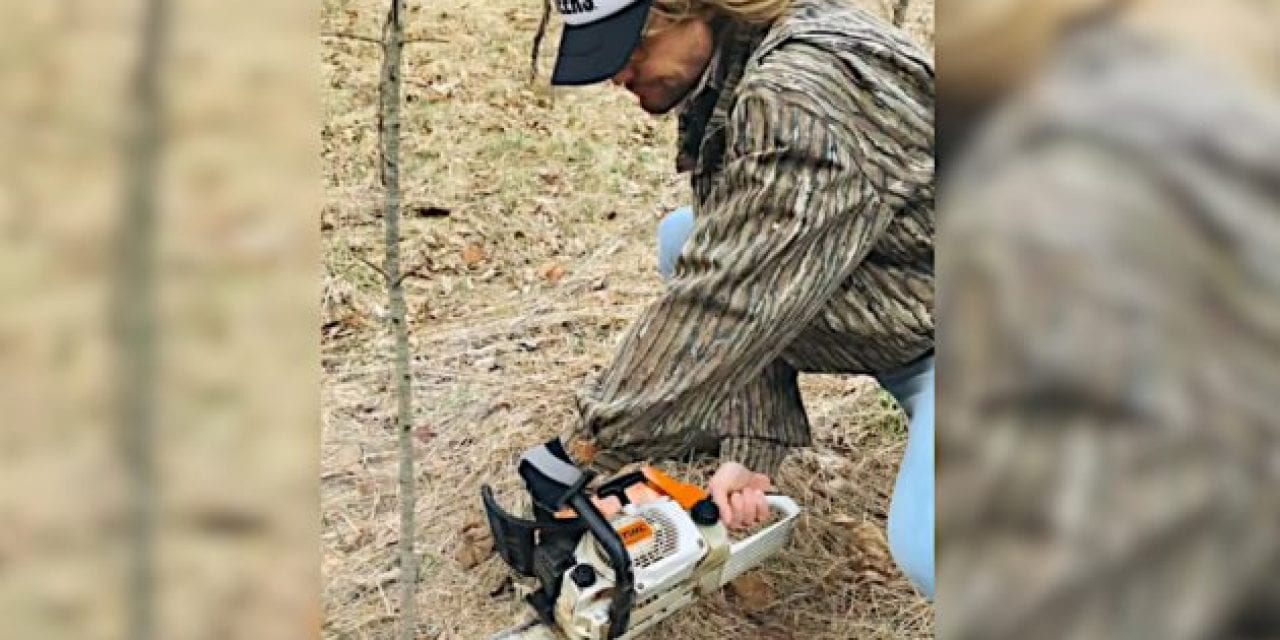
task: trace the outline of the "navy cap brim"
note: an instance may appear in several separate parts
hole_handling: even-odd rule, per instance
[[[552,85],[587,85],[607,80],[623,69],[640,41],[653,0],[640,0],[629,7],[609,17],[590,24],[575,26],[565,25],[551,81]]]

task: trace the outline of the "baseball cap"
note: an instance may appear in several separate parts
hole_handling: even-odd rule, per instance
[[[617,74],[626,64],[640,40],[653,0],[552,0],[565,24],[551,81],[553,85],[584,85],[603,81]]]

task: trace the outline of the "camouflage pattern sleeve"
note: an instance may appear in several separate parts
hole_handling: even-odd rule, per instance
[[[796,445],[807,442],[807,424],[800,418],[793,370],[778,367],[765,371],[829,303],[901,207],[910,186],[885,176],[898,159],[880,156],[879,150],[905,144],[911,132],[885,124],[901,121],[887,116],[843,117],[877,101],[874,91],[890,83],[874,80],[874,73],[892,74],[874,61],[866,63],[864,83],[856,84],[828,63],[823,69],[806,47],[782,47],[743,78],[727,128],[728,151],[720,173],[696,214],[698,223],[665,294],[642,314],[625,336],[615,360],[598,382],[579,395],[583,434],[599,443],[600,451],[624,463],[639,456],[664,457],[689,448],[702,430],[728,428],[724,453],[776,466],[776,453],[754,454],[751,446]],[[793,416],[789,425],[761,423],[779,415]]]

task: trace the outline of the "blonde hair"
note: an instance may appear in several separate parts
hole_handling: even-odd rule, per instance
[[[772,23],[785,14],[791,7],[792,0],[656,0],[652,8],[650,22],[656,17],[664,22],[676,24],[692,19],[708,19],[723,17],[733,21],[759,25]]]

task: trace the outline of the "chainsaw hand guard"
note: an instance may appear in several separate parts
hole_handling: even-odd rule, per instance
[[[490,486],[484,485],[481,490],[487,519],[500,557],[520,575],[526,577],[535,577],[535,548],[539,542],[563,537],[570,538],[575,542],[586,530],[586,525],[579,519],[570,520],[534,521],[514,516],[506,512],[497,504]]]
[[[518,464],[518,471],[532,497],[540,519],[554,518],[554,514],[568,504],[572,496],[584,494],[586,487],[594,477],[593,473],[576,466],[565,451],[558,438],[524,452]]]
[[[572,566],[572,548],[582,534],[589,531],[606,553],[615,577],[614,589],[609,609],[609,638],[619,638],[626,632],[635,598],[634,581],[630,558],[619,535],[595,506],[585,488],[595,475],[573,464],[557,438],[527,451],[521,458],[518,469],[533,499],[537,521],[513,517],[498,506],[488,485],[481,488],[488,519],[500,557],[524,577],[538,577],[543,589],[530,600],[546,623],[553,624],[553,609],[565,571]],[[579,517],[572,519],[556,519],[554,514],[568,505]]]
[[[619,534],[605,519],[587,495],[583,493],[576,493],[570,497],[569,505],[585,520],[591,533],[601,544],[607,555],[614,574],[614,590],[609,612],[609,639],[620,638],[628,629],[631,610],[635,602],[634,578],[629,555]]]

